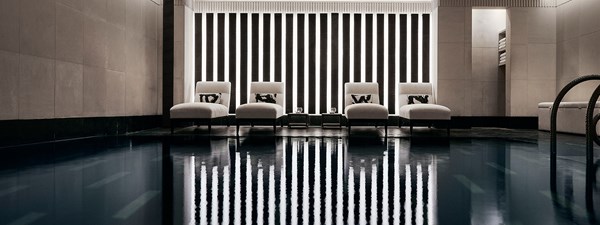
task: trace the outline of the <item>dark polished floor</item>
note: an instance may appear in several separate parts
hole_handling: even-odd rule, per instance
[[[209,138],[205,129],[184,128],[172,137],[164,135],[168,130],[158,129],[124,136],[82,139],[0,149],[4,153],[0,161],[0,224],[518,224],[595,224],[600,215],[600,184],[594,183],[592,205],[586,204],[584,152],[584,137],[560,134],[556,193],[550,192],[549,146],[548,133],[529,130],[485,129],[453,130],[450,140],[442,137],[444,132],[417,130],[416,138],[408,139],[403,130],[392,129],[388,138],[382,138],[382,129],[358,128],[349,136],[342,130],[324,130],[313,128],[302,130],[279,128],[278,135],[273,137],[268,128],[243,129],[241,138],[229,137],[232,128],[217,128]]]

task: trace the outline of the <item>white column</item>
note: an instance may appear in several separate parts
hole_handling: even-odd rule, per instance
[[[399,96],[399,92],[400,74],[401,73],[400,68],[400,38],[400,26],[404,26],[405,25],[400,23],[400,15],[396,13],[395,18],[396,16],[395,33],[395,86],[395,96]],[[398,103],[398,100],[396,99],[395,109],[396,115],[398,112],[400,107]]]
[[[237,13],[236,16],[236,23],[235,21],[236,27],[235,26],[236,31],[236,35],[235,39],[236,45],[236,62],[235,60],[236,68],[236,84],[234,88],[236,89],[236,97],[235,95],[236,103],[236,109],[240,104],[240,96],[241,96],[240,92],[241,76],[241,71],[240,73],[241,67],[241,52],[240,48],[241,44],[241,13]]]
[[[350,70],[349,77],[349,81],[350,83],[355,82],[360,82],[358,81],[354,81],[354,72],[355,74],[354,67],[354,55],[355,48],[354,50],[354,45],[355,39],[354,41],[355,25],[355,16],[354,14],[350,14],[350,22],[349,27],[350,31],[349,34],[349,60],[350,64],[349,69]],[[361,72],[359,71],[358,71],[356,72]]]
[[[315,102],[315,113],[318,114],[320,113],[320,102],[321,100],[325,100],[326,102],[326,97],[325,99],[321,99],[320,83],[320,58],[321,44],[320,19],[320,14],[317,13],[315,16],[315,76],[315,99],[309,99]],[[329,97],[329,94],[324,95],[328,97]],[[323,74],[323,76],[327,76],[327,74]],[[323,50],[327,51],[327,49]]]
[[[407,32],[406,39],[407,37],[406,44],[406,55],[407,61],[406,66],[407,82],[411,84],[412,80],[411,73],[413,68],[412,68],[411,64],[412,60],[416,60],[417,59],[412,59],[412,54],[411,56],[412,48],[412,38],[411,34],[412,30],[412,17],[409,13],[407,16],[407,22],[406,24],[407,28]]]
[[[225,32],[224,39],[224,81],[230,82],[229,81],[230,74],[229,67],[230,63],[229,58],[230,49],[229,48],[230,38],[229,34],[230,29],[231,29],[229,25],[230,23],[230,18],[228,13],[225,13],[224,24],[224,31],[222,32]]]
[[[384,59],[383,67],[384,79],[383,84],[384,82],[383,93],[384,93],[383,98],[384,103],[383,105],[387,108],[389,108],[389,95],[394,93],[390,93],[389,86],[389,18],[388,14],[384,14],[384,27],[383,31],[384,39],[383,37],[384,42],[383,44],[384,56],[383,61]]]
[[[339,112],[339,113],[343,113],[342,109],[343,103],[343,89],[344,85],[343,76],[344,69],[343,68],[343,48],[344,50],[343,41],[343,14],[339,12],[338,19],[338,99],[337,106],[336,106]],[[352,71],[351,68],[350,71]]]
[[[332,84],[332,63],[331,59],[332,55],[332,20],[332,15],[331,13],[327,13],[327,29],[326,27],[327,35],[327,47],[326,51],[327,51],[326,55],[327,59],[326,58],[327,72],[326,90],[327,100],[326,105],[327,109],[322,109],[323,111],[328,112],[330,108],[336,104],[337,103],[332,103],[331,99],[332,95],[338,94],[336,93],[332,93],[332,85],[338,85],[336,84]]]
[[[201,81],[206,81],[207,79],[206,69],[207,65],[206,59],[207,57],[206,51],[207,47],[206,41],[207,39],[207,13],[202,13],[202,19],[201,44],[202,48],[201,57],[201,69],[202,73],[201,77]]]
[[[301,76],[304,76],[304,103],[302,103],[304,106],[304,112],[308,113],[309,111],[309,87],[309,34],[309,14],[305,14],[304,19],[304,74],[301,74]]]
[[[293,52],[292,54],[293,58],[292,60],[293,64],[293,82],[292,80],[293,86],[293,93],[293,101],[292,110],[296,112],[296,107],[298,107],[298,98],[297,100],[298,87],[297,83],[298,81],[297,77],[299,76],[298,71],[298,18],[298,14],[296,13],[294,14],[293,15],[293,48],[292,46]]]
[[[275,81],[275,14],[271,12],[270,21],[270,70],[270,81],[273,82]]]
[[[378,18],[377,20],[378,15],[374,13],[373,15],[372,26],[373,30],[372,31],[372,74],[371,74],[373,83],[374,82],[384,82],[382,81],[378,81],[377,78],[377,70],[378,72],[377,63],[378,62],[377,55],[378,51],[377,46],[378,42],[377,37],[378,33],[384,31],[381,31],[377,30],[377,26]]]
[[[258,49],[255,50],[258,50],[258,81],[263,81],[264,65],[264,17],[265,13],[260,13],[258,17]]]
[[[360,56],[360,60],[361,68],[360,75],[361,79],[360,82],[365,82],[366,80],[366,14],[362,12],[361,19],[361,30],[355,32],[360,32],[361,36],[361,42],[360,47],[361,45]]]
[[[214,13],[213,16],[213,72],[212,77],[213,75],[213,81],[217,81],[218,79],[218,61],[219,63],[218,54],[218,43],[223,40],[218,39],[218,13]]]

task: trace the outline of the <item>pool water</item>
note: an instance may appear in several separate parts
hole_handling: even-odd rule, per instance
[[[599,184],[594,184],[591,201],[586,201],[585,184],[585,165],[575,159],[584,154],[582,145],[564,145],[558,164],[556,193],[550,191],[549,145],[545,141],[490,138],[419,139],[366,137],[291,137],[249,136],[238,138],[174,137],[111,137],[84,139],[2,149],[5,154],[0,161],[0,224],[595,224],[600,215]]]

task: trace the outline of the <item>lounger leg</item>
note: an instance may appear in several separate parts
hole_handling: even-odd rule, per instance
[[[230,124],[229,117],[225,117],[227,127],[230,127]]]
[[[448,122],[450,121],[446,122],[447,132],[447,136],[450,137],[450,122]]]
[[[239,136],[239,129],[240,127],[239,123],[236,123],[236,136]]]
[[[211,132],[211,127],[212,129],[211,123],[210,121],[208,125],[209,135]]]
[[[410,135],[412,136],[413,131],[413,127],[412,123],[409,122],[410,130]]]
[[[385,135],[387,138],[388,131],[387,127],[388,129],[388,125],[386,121],[384,125],[385,131]]]
[[[351,123],[349,119],[348,121],[348,125],[347,123],[348,130],[348,134],[350,134],[351,130]]]
[[[174,134],[174,127],[172,123],[171,122],[170,133],[171,135]]]

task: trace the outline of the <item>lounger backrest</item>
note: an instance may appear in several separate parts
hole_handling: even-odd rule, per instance
[[[196,85],[196,93],[221,93],[221,104],[225,106],[229,109],[229,105],[231,92],[231,83],[229,82],[197,82]]]
[[[285,95],[285,86],[283,82],[252,82],[250,86],[250,96],[248,96],[248,102],[251,103],[255,103],[256,101],[255,94],[277,94],[275,99],[277,104],[283,107],[283,103]]]
[[[433,87],[431,83],[400,83],[399,88],[398,104],[401,106],[409,104],[408,103],[408,96],[413,95],[428,95],[428,103],[435,104],[435,97],[433,94]]]
[[[345,83],[345,106],[351,105],[352,103],[352,94],[371,94],[372,102],[376,104],[380,104],[379,97],[378,83]]]

